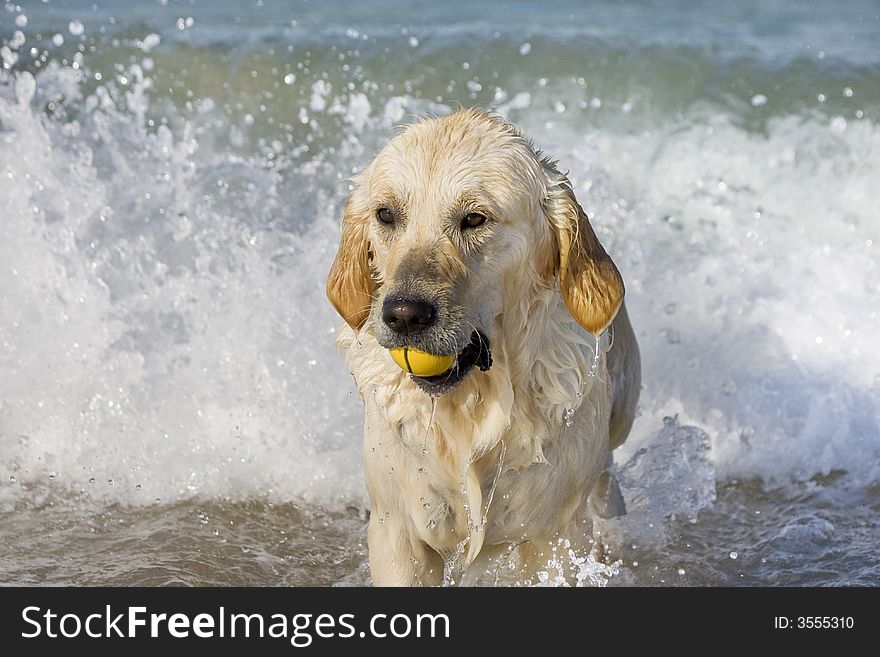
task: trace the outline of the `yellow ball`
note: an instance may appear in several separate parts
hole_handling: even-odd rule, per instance
[[[402,347],[389,350],[391,356],[398,366],[408,372],[417,376],[427,377],[442,374],[451,368],[456,359],[456,355],[434,355],[409,347]]]

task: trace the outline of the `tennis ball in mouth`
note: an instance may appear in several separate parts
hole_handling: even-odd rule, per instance
[[[389,350],[391,357],[400,368],[416,376],[428,377],[442,374],[451,368],[456,359],[456,355],[434,355],[409,347],[400,347]]]

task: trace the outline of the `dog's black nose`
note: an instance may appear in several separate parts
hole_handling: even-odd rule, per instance
[[[387,326],[398,333],[410,335],[420,332],[434,323],[436,319],[436,307],[431,303],[419,300],[402,298],[388,298],[383,304],[382,317]]]

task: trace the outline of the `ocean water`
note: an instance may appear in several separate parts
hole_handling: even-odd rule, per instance
[[[474,105],[496,108],[569,169],[578,195],[627,281],[629,310],[640,341],[644,368],[640,416],[616,463],[629,513],[601,527],[612,565],[582,563],[586,583],[616,585],[878,585],[880,569],[880,4],[870,0],[816,4],[790,0],[726,2],[408,2],[276,2],[5,0],[0,9],[0,584],[360,585],[369,583],[364,536],[369,505],[361,473],[362,408],[333,341],[340,321],[324,298],[324,280],[335,250],[347,180],[412,116]],[[551,563],[542,583],[559,584]]]

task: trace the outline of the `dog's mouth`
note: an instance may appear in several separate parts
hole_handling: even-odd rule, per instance
[[[470,343],[458,354],[455,363],[445,372],[431,376],[424,376],[410,375],[413,381],[424,391],[433,396],[440,396],[448,392],[464,379],[474,366],[478,366],[480,371],[488,371],[492,364],[491,352],[488,338],[481,332],[476,330],[472,333]]]

